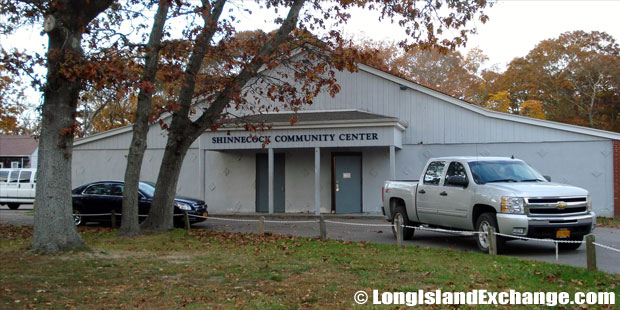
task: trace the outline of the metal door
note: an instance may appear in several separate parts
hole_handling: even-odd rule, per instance
[[[269,183],[268,166],[268,154],[256,154],[256,212],[268,212],[269,201],[268,194]],[[278,154],[274,154],[274,213],[285,213],[285,154],[280,153]]]
[[[361,154],[350,154],[342,155],[338,154],[333,156],[333,173],[334,187],[333,192],[335,193],[334,197],[335,209],[335,213],[362,213],[362,178],[361,174],[362,170],[361,161]]]

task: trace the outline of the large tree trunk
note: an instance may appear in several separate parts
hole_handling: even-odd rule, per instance
[[[61,249],[85,245],[75,227],[72,216],[71,173],[71,163],[73,136],[73,131],[69,130],[74,124],[74,115],[80,88],[80,82],[70,82],[58,74],[58,66],[64,59],[58,55],[58,57],[50,57],[48,64],[47,86],[44,95],[44,103],[42,109],[42,123],[41,134],[39,139],[37,188],[34,206],[34,236],[32,242],[33,249],[49,253],[55,253]],[[49,41],[49,50],[60,48],[65,40],[65,37],[58,37],[50,34]],[[69,40],[80,40],[80,33]]]
[[[169,134],[156,185],[155,194],[147,220],[143,223],[142,228],[149,230],[168,230],[173,228],[173,210],[174,198],[183,160],[189,147],[196,137],[188,137],[186,127],[192,124],[188,117],[195,89],[196,77],[208,49],[211,40],[217,29],[217,22],[223,10],[226,0],[219,0],[212,4],[206,0],[202,0],[203,6],[212,8],[209,14],[203,15],[204,23],[203,29],[196,39],[196,43],[188,62],[185,72],[184,83],[180,91],[178,102],[181,108],[173,114]]]
[[[240,72],[230,85],[220,92],[216,98],[197,120],[193,122],[188,118],[195,89],[195,79],[208,49],[215,30],[214,26],[218,20],[225,2],[221,0],[214,4],[211,14],[205,17],[205,26],[198,38],[186,69],[184,83],[180,93],[178,103],[181,108],[174,113],[170,126],[169,135],[157,181],[155,195],[147,221],[143,224],[143,228],[155,230],[168,230],[173,228],[173,202],[183,160],[191,144],[218,119],[231,99],[249,80],[257,75],[258,70],[279,45],[283,43],[296,25],[299,13],[303,6],[305,0],[295,0],[292,4],[287,17],[280,28],[270,40],[264,45],[250,64]]]
[[[80,44],[85,26],[111,4],[112,0],[84,1],[62,1],[52,8],[52,14],[45,16],[48,20],[45,30],[48,34],[48,44],[47,83],[44,90],[44,101],[42,109],[42,128],[39,140],[37,188],[34,207],[34,234],[31,245],[34,250],[53,253],[65,248],[76,247],[86,245],[77,232],[72,218],[71,173],[72,148],[75,122],[74,118],[79,94],[83,83],[75,74],[75,68],[79,73],[79,67],[83,57],[83,51]]]
[[[152,95],[152,87],[141,89],[138,96],[138,102],[133,132],[132,140],[129,150],[124,180],[125,180],[123,196],[122,215],[122,220],[119,235],[132,236],[138,235],[140,230],[138,212],[139,206],[138,187],[140,179],[141,167],[144,155],[147,145],[147,136],[149,129],[149,119],[151,111]],[[160,45],[169,5],[168,0],[160,0],[147,47],[147,53],[142,81],[153,84],[155,80],[158,66]]]
[[[174,200],[178,181],[183,161],[191,144],[188,140],[187,136],[180,132],[170,132],[167,144],[164,153],[156,184],[156,189],[149,215],[144,223],[142,224],[142,228],[146,230],[168,230],[173,229],[173,222]]]

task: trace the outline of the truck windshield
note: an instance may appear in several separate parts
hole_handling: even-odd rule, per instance
[[[524,162],[518,161],[477,161],[475,162],[470,162],[469,165],[475,182],[479,184],[498,182],[546,182],[543,176]]]

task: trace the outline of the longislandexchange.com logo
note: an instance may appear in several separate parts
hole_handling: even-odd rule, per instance
[[[565,292],[520,292],[513,290],[498,292],[493,292],[485,290],[474,290],[467,292],[444,292],[440,290],[425,291],[421,290],[410,292],[379,292],[379,290],[372,289],[372,300],[366,291],[360,290],[354,293],[353,298],[355,303],[360,304],[365,304],[370,301],[376,305],[404,305],[408,306],[425,305],[544,305],[548,306],[567,305],[615,305],[615,292],[579,292],[572,294]]]

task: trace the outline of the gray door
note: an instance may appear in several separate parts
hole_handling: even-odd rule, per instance
[[[333,160],[334,182],[334,190],[335,196],[334,200],[336,213],[362,213],[362,197],[361,158],[361,154],[346,155],[334,155]]]
[[[256,212],[268,212],[268,190],[269,186],[268,167],[268,154],[256,154]],[[274,154],[274,212],[279,213],[285,213],[285,154]]]

